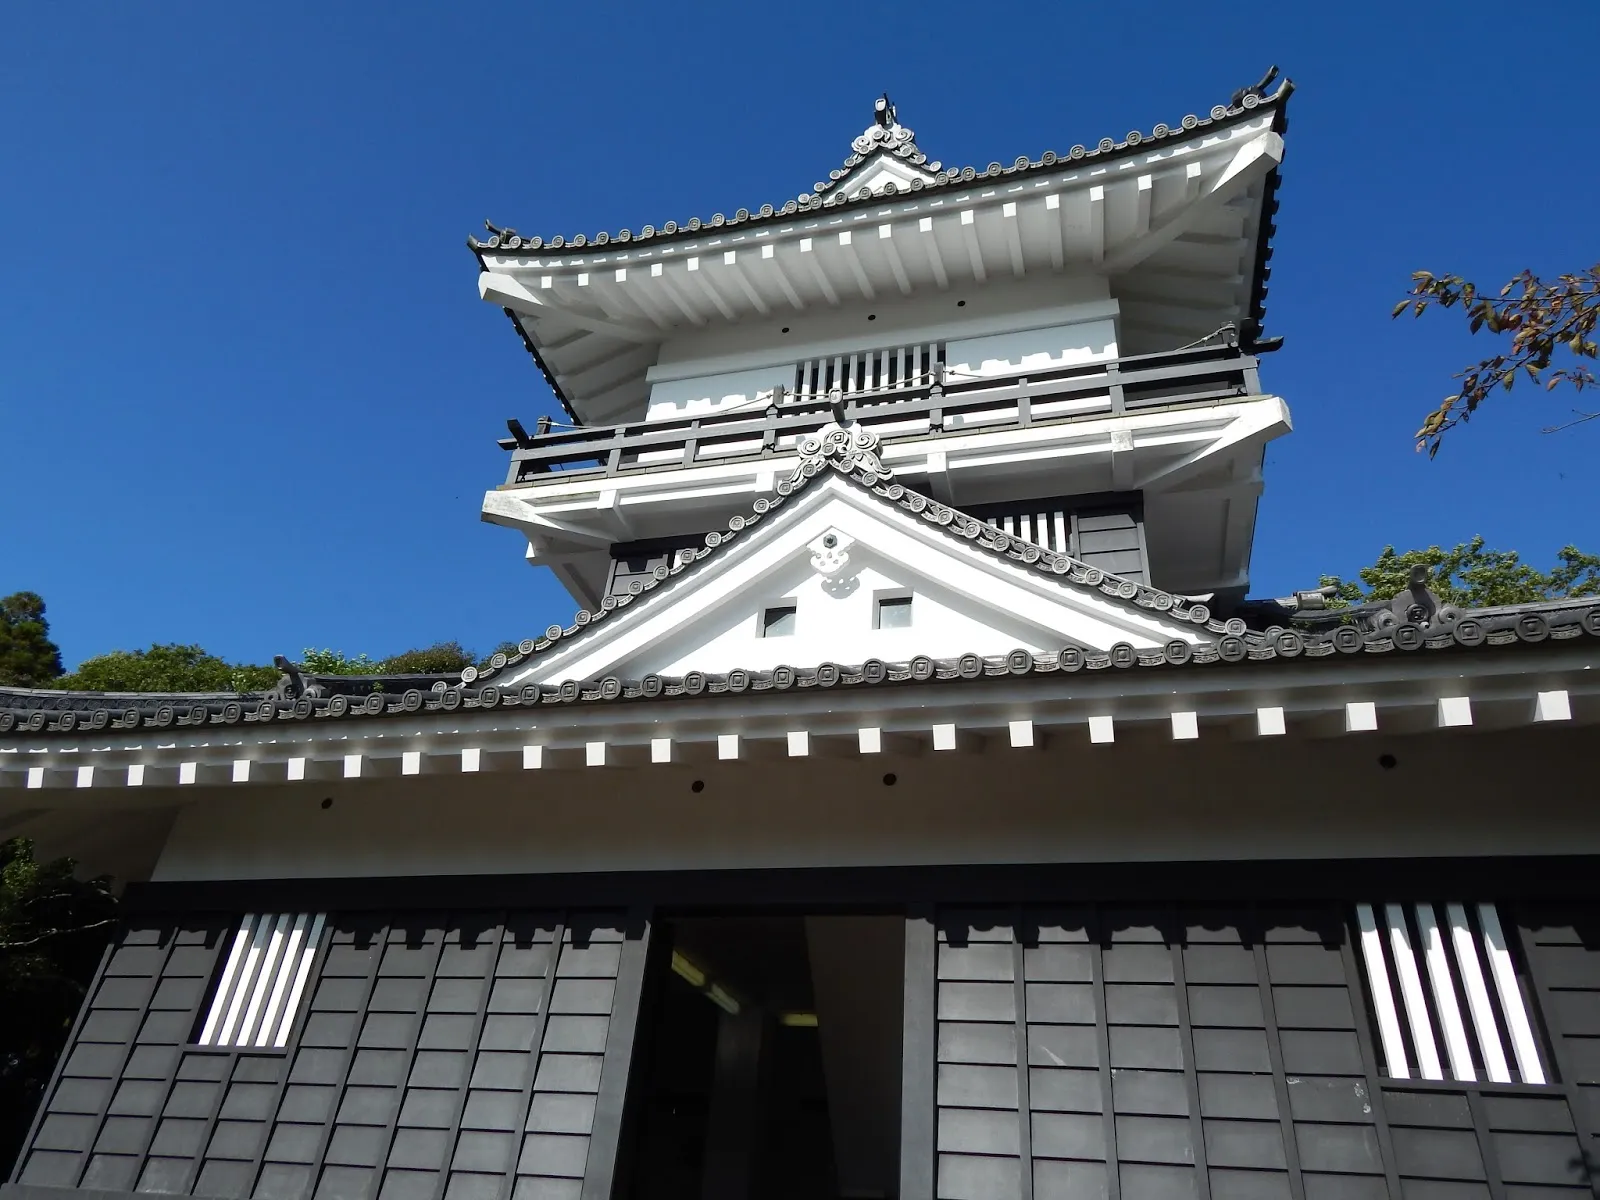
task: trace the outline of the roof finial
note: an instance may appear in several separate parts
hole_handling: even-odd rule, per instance
[[[891,101],[886,91],[874,104],[874,120],[877,125],[884,128],[890,128],[898,123],[895,105]]]

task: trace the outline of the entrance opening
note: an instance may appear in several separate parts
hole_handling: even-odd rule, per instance
[[[654,959],[629,1091],[633,1130],[627,1193],[635,1200],[799,1200],[894,1196],[898,1181],[904,930],[901,917],[827,916],[688,917],[659,923],[656,934],[665,944]]]

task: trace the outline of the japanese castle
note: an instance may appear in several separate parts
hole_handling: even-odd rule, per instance
[[[246,1200],[1560,1200],[1594,1194],[1600,1114],[1600,835],[1589,780],[1600,695],[1600,601],[1464,611],[1440,603],[1421,572],[1395,601],[1336,610],[1322,592],[1248,599],[1265,446],[1290,431],[1289,405],[1271,391],[1266,299],[1290,86],[1274,73],[1198,115],[1007,164],[954,168],[930,159],[886,95],[838,169],[783,203],[609,233],[537,237],[494,226],[472,243],[480,297],[502,311],[561,406],[560,418],[508,422],[508,475],[485,494],[480,515],[570,592],[577,615],[555,625],[507,612],[518,646],[456,676],[322,677],[287,662],[271,694],[121,695],[0,689],[0,830],[120,880],[124,914],[1,1198],[161,1194]]]

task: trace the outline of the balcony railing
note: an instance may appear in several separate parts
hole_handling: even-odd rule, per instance
[[[931,382],[847,394],[838,386],[825,395],[775,392],[756,401],[700,416],[587,428],[526,432],[518,422],[509,422],[513,436],[498,443],[512,455],[507,485],[528,484],[555,473],[564,479],[587,475],[613,476],[673,469],[782,454],[829,421],[860,422],[886,443],[982,431],[1039,427],[1154,409],[1220,403],[1259,392],[1257,359],[1229,343],[998,376],[968,377],[936,367]]]

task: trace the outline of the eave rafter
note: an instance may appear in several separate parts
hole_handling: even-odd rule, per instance
[[[723,296],[713,280],[710,272],[704,270],[701,257],[693,256],[686,260],[686,272],[701,293],[705,295],[728,322],[736,321],[736,314]]]
[[[840,302],[836,288],[828,277],[815,248],[815,239],[811,237],[801,238],[800,249],[802,258],[830,307],[837,307]]]

